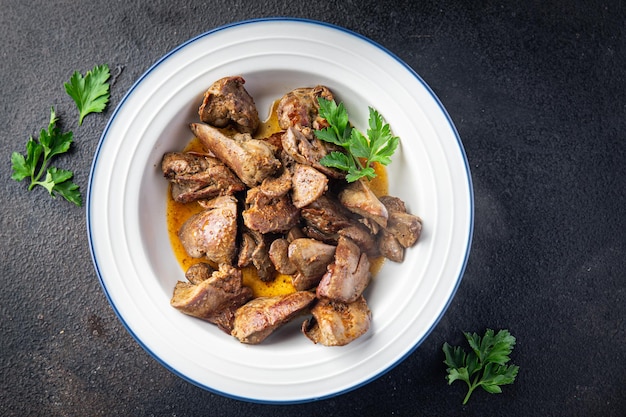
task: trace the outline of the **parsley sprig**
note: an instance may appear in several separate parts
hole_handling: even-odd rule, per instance
[[[51,159],[55,156],[67,152],[73,140],[73,135],[71,131],[63,133],[56,125],[58,119],[52,106],[48,128],[41,130],[38,141],[31,136],[26,145],[26,156],[18,152],[13,152],[11,158],[13,174],[11,178],[17,181],[21,181],[27,178],[31,179],[28,189],[31,190],[38,185],[47,189],[51,196],[60,195],[70,202],[82,206],[82,198],[77,185],[72,182],[73,172],[71,171],[49,166]]]
[[[90,113],[98,113],[103,111],[107,104],[109,99],[109,85],[106,81],[110,78],[110,71],[108,65],[104,64],[95,67],[86,73],[84,77],[77,71],[75,71],[68,82],[64,84],[65,89],[67,93],[75,102],[79,111],[79,126],[82,125],[83,118]]]
[[[319,105],[319,115],[328,121],[329,127],[314,132],[318,139],[338,145],[344,148],[347,153],[334,151],[322,158],[319,162],[324,166],[337,168],[347,172],[346,178],[347,182],[353,182],[363,177],[370,179],[376,176],[373,164],[377,162],[383,165],[388,165],[391,161],[391,157],[399,144],[399,138],[393,135],[389,126],[375,108],[369,107],[369,126],[366,136],[350,125],[348,114],[342,102],[338,106],[334,100],[330,100],[320,97],[318,101]]]
[[[520,368],[514,364],[506,365],[510,360],[509,356],[517,340],[506,330],[500,330],[496,335],[492,329],[487,329],[485,335],[481,338],[478,334],[466,332],[464,334],[472,350],[468,354],[460,347],[451,347],[447,342],[443,346],[445,357],[444,363],[448,366],[446,379],[450,385],[457,380],[465,381],[469,388],[462,404],[467,403],[473,391],[480,386],[489,393],[502,393],[500,385],[512,384]]]
[[[29,191],[38,185],[46,188],[52,197],[60,195],[70,202],[78,206],[82,206],[82,197],[77,185],[72,182],[74,172],[49,166],[51,159],[55,156],[67,152],[73,140],[73,132],[69,131],[64,133],[56,126],[57,118],[53,106],[47,130],[42,128],[38,141],[31,136],[26,145],[26,156],[18,152],[13,152],[11,156],[12,168],[12,179],[19,181],[30,178]],[[82,125],[83,118],[90,113],[98,113],[104,110],[109,100],[109,84],[106,82],[111,75],[107,63],[89,70],[84,77],[76,70],[68,82],[64,84],[65,90],[74,101],[79,111],[79,119],[78,126]]]

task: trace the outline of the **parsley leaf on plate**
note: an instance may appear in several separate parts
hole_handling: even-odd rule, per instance
[[[373,178],[377,175],[372,165],[376,162],[387,166],[391,161],[391,157],[398,145],[400,139],[393,135],[389,126],[375,109],[369,107],[369,126],[366,136],[350,126],[348,114],[342,102],[338,106],[333,100],[318,98],[320,116],[327,120],[330,126],[320,130],[315,130],[315,134],[318,139],[338,145],[344,148],[346,152],[333,151],[319,160],[322,165],[339,169],[347,172],[346,178],[347,182],[353,182],[363,177]]]

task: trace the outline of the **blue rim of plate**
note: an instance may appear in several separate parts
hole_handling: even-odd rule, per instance
[[[469,257],[473,235],[474,221],[474,194],[471,173],[465,150],[457,130],[447,111],[437,96],[424,80],[407,64],[391,51],[374,41],[354,31],[329,23],[310,19],[283,17],[272,17],[268,18],[249,19],[220,26],[190,39],[173,49],[153,64],[136,80],[117,106],[106,125],[97,146],[91,166],[88,184],[86,212],[87,229],[90,252],[97,275],[108,301],[118,318],[135,341],[159,363],[175,375],[192,384],[210,392],[232,399],[261,404],[299,404],[312,402],[335,397],[348,393],[364,386],[379,378],[396,367],[416,350],[435,328],[447,310],[458,289],[463,277]],[[417,342],[402,357],[382,371],[368,379],[343,390],[324,396],[299,400],[279,401],[253,399],[234,395],[200,383],[188,377],[170,366],[147,347],[128,325],[114,304],[104,281],[95,254],[91,227],[92,189],[93,176],[101,149],[110,127],[132,93],[150,73],[186,46],[215,33],[239,26],[281,21],[315,25],[339,31],[357,38],[384,52],[405,68],[429,93],[436,103],[448,122],[450,127],[454,134],[464,163],[468,188],[470,214],[468,236],[465,254],[454,288],[440,313],[431,326]]]

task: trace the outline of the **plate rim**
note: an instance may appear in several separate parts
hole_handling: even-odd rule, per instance
[[[126,92],[109,118],[100,138],[91,164],[86,199],[86,222],[90,254],[99,282],[112,309],[125,328],[137,343],[155,360],[174,375],[202,389],[231,399],[262,404],[296,404],[312,402],[335,397],[357,389],[374,381],[398,366],[422,344],[439,323],[453,300],[463,278],[469,258],[473,239],[475,206],[473,185],[470,167],[464,147],[455,125],[447,111],[435,93],[417,72],[390,50],[369,38],[351,30],[331,23],[305,18],[283,17],[268,17],[243,20],[222,25],[206,31],[187,40],[169,51],[148,67]],[[458,275],[449,296],[438,315],[420,339],[415,342],[403,355],[383,369],[366,379],[349,387],[321,396],[291,400],[266,400],[242,396],[222,391],[217,388],[203,384],[184,374],[171,366],[148,347],[136,334],[121,314],[111,297],[96,257],[92,226],[92,188],[98,160],[109,130],[126,102],[141,83],[162,64],[178,52],[194,42],[222,31],[245,25],[255,25],[267,23],[281,22],[310,25],[338,31],[361,40],[383,52],[399,64],[421,84],[434,101],[445,118],[456,140],[466,175],[469,209],[467,239],[464,258],[461,263]]]

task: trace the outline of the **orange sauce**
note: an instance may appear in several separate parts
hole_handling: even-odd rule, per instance
[[[279,99],[273,102],[268,119],[262,122],[256,132],[254,137],[257,139],[260,139],[268,137],[275,133],[279,132],[281,130],[278,123],[278,118],[276,110],[279,102]]]
[[[197,202],[193,202],[184,204],[176,202],[168,191],[167,196],[166,219],[169,237],[173,251],[183,271],[187,270],[191,266],[200,262],[210,262],[205,258],[192,258],[186,252],[178,236],[178,232],[186,220],[193,215],[204,210]],[[253,289],[254,297],[283,295],[292,293],[296,291],[291,282],[291,277],[287,275],[277,274],[275,280],[268,282],[263,282],[259,277],[254,267],[246,267],[242,269],[243,279],[243,284]],[[368,182],[375,195],[380,196],[388,194],[388,179],[385,167],[377,163],[373,166],[378,176]],[[261,124],[254,138],[264,138],[280,130],[275,110],[278,100],[273,105],[269,118]],[[202,153],[207,152],[200,141],[193,137],[182,151],[187,152],[191,151]],[[382,266],[384,261],[383,256],[370,260],[370,271],[374,277]]]
[[[178,236],[178,232],[186,220],[193,215],[202,211],[203,209],[197,202],[193,202],[185,204],[179,203],[173,200],[170,192],[168,192],[166,211],[167,227],[171,245],[175,256],[184,272],[191,266],[199,262],[205,262],[208,260],[201,258],[193,258],[188,256]]]

